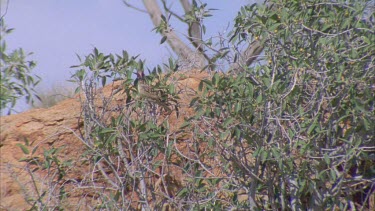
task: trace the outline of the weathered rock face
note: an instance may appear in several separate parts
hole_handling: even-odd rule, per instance
[[[1,117],[0,155],[1,159],[0,168],[0,179],[1,189],[0,191],[1,205],[0,209],[11,210],[21,210],[30,208],[33,204],[26,201],[42,193],[36,193],[34,186],[38,186],[41,181],[47,180],[45,171],[38,171],[32,172],[33,169],[27,168],[25,162],[20,162],[20,159],[25,157],[25,154],[19,146],[20,144],[25,145],[26,140],[28,140],[30,153],[34,148],[36,150],[32,157],[37,158],[43,156],[43,149],[57,148],[64,145],[59,154],[61,161],[70,159],[77,160],[84,151],[84,145],[79,139],[78,133],[80,128],[81,108],[80,102],[78,98],[66,100],[53,107],[46,109],[34,109],[20,114]],[[178,78],[180,85],[193,90],[196,90],[202,78],[207,77],[207,74],[194,71]],[[79,180],[82,175],[84,168],[77,166],[69,171],[69,178]],[[172,118],[170,124],[176,127],[182,123],[183,115],[179,118]],[[113,88],[113,85],[118,86],[119,82],[103,88],[103,94],[108,95]],[[80,193],[70,195],[71,199],[69,203],[73,206]],[[188,105],[190,96],[182,96],[181,101]],[[121,103],[125,101],[124,96],[117,96],[116,102]],[[185,115],[187,111],[182,110],[181,113]]]
[[[65,145],[63,154],[67,157],[75,157],[79,154],[82,145],[73,133],[78,127],[78,118],[80,115],[80,104],[77,99],[68,99],[55,106],[48,109],[36,109],[15,115],[1,117],[1,156],[0,172],[1,174],[1,207],[7,209],[18,210],[29,207],[26,201],[28,189],[31,184],[30,174],[26,171],[24,162],[19,162],[20,159],[25,156],[18,144],[25,144],[26,138],[33,147],[38,146],[47,148],[52,145],[57,146]],[[42,152],[40,149],[35,156],[40,156]]]

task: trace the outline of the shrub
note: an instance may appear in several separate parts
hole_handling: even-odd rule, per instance
[[[1,42],[0,49],[0,61],[1,65],[0,86],[0,112],[7,110],[7,114],[10,114],[15,105],[17,100],[25,96],[28,103],[34,103],[34,97],[38,97],[33,89],[39,82],[39,77],[31,74],[32,69],[34,68],[36,64],[35,61],[27,61],[25,58],[31,54],[26,54],[22,48],[12,51],[9,55],[6,51],[6,42],[3,40],[5,36],[13,31],[13,29],[8,29],[5,25],[4,20],[5,19],[1,18],[0,23],[0,34],[1,32],[0,41]]]
[[[243,42],[243,34],[250,34],[257,39],[261,39],[264,47],[267,63],[251,68],[240,74],[233,76],[214,75],[212,80],[202,80],[202,97],[196,98],[197,115],[192,126],[198,131],[198,144],[207,143],[210,147],[207,153],[213,158],[219,156],[221,161],[218,165],[223,173],[231,176],[226,182],[229,191],[234,192],[233,205],[253,209],[290,210],[360,209],[367,203],[370,195],[374,190],[374,155],[375,125],[374,105],[375,101],[375,77],[374,62],[375,56],[374,13],[366,14],[367,1],[352,2],[340,1],[335,2],[317,1],[286,1],[274,0],[263,6],[253,5],[242,8],[236,20],[236,27],[231,39],[236,42]],[[248,201],[239,205],[236,194],[243,188],[248,194]],[[248,75],[253,75],[261,83],[258,85],[247,79]]]
[[[72,79],[80,85],[82,105],[82,130],[79,137],[86,147],[86,151],[79,160],[90,169],[75,186],[91,187],[85,197],[91,197],[95,209],[184,210],[232,210],[353,210],[370,208],[369,199],[374,190],[375,179],[374,158],[375,123],[374,106],[375,97],[374,44],[374,14],[366,13],[367,1],[294,1],[272,0],[263,5],[254,5],[243,7],[235,20],[235,27],[229,39],[234,48],[253,39],[259,40],[264,49],[264,59],[260,64],[226,73],[213,73],[212,77],[202,80],[198,90],[190,90],[179,85],[173,71],[163,74],[160,66],[149,71],[150,75],[144,76],[145,66],[144,62],[128,55],[126,51],[119,55],[104,55],[96,49],[82,61]],[[113,92],[108,96],[103,94],[101,87],[106,86],[108,79],[121,79],[109,86]],[[185,119],[183,125],[170,125],[169,118]],[[185,93],[192,98],[188,109],[181,100]],[[194,108],[193,116],[185,116],[181,112]],[[178,70],[177,66],[171,61],[166,70]],[[138,74],[136,79],[131,78],[133,73]]]

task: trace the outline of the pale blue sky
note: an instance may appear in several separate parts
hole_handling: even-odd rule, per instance
[[[79,63],[76,53],[82,56],[89,54],[95,46],[103,53],[119,53],[124,49],[132,55],[140,54],[142,59],[146,59],[147,65],[152,67],[167,60],[170,55],[166,45],[159,45],[161,37],[150,30],[154,28],[148,15],[134,10],[125,6],[121,0],[10,0],[5,18],[5,22],[9,28],[15,28],[14,32],[6,38],[8,49],[15,49],[21,47],[27,52],[35,52],[31,58],[37,62],[36,72],[42,79],[40,89],[49,89],[55,84],[66,84],[73,70],[68,67]],[[217,35],[218,32],[224,32],[228,25],[235,17],[241,6],[254,2],[251,0],[205,0],[209,8],[220,9],[213,12],[214,16],[208,19],[206,25],[208,30],[206,36]],[[3,16],[6,6],[6,0],[1,0],[1,13]],[[131,2],[142,7],[141,0],[129,0]],[[180,5],[178,0],[170,0],[177,9]],[[25,110],[26,106],[20,104],[16,109]],[[184,29],[177,26],[175,30],[185,33]]]

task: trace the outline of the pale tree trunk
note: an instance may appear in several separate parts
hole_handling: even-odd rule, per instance
[[[203,68],[205,64],[205,58],[198,52],[196,52],[189,48],[189,46],[184,43],[171,28],[168,27],[165,31],[162,32],[162,35],[167,37],[167,40],[166,40],[172,49],[177,55],[180,59],[191,64],[191,68]],[[155,0],[143,0],[143,2],[147,11],[151,18],[154,25],[154,26],[158,26],[161,24],[162,18],[161,19],[162,13],[158,4]]]
[[[201,26],[199,22],[194,22],[189,25],[189,32],[188,30],[189,35],[189,39],[196,48],[203,54],[202,37],[202,31]],[[185,14],[191,12],[192,8],[191,4],[190,4],[189,0],[180,0],[182,6],[184,10]]]

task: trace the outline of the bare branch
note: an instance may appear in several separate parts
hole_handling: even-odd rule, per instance
[[[202,31],[201,27],[200,22],[201,21],[197,20],[189,24],[189,28],[188,31],[189,35],[189,39],[196,48],[199,49],[200,52],[203,53],[202,38]],[[190,13],[193,8],[189,1],[190,0],[180,0],[180,2],[184,10],[185,14],[186,14]]]
[[[204,46],[202,40],[203,38],[202,33],[202,29],[200,20],[197,20],[189,24],[188,33],[188,38],[193,45],[206,59],[211,67],[215,67],[214,66],[211,62],[211,58],[205,53],[204,49],[205,45]],[[189,0],[180,0],[180,2],[184,10],[185,14],[188,14],[193,8]]]
[[[1,20],[4,18],[8,11],[9,5],[9,0],[7,0],[6,3],[6,8],[4,14],[0,17],[0,21]]]
[[[179,20],[179,21],[184,22],[184,21],[183,17],[182,17],[173,11],[169,8],[168,7],[165,0],[162,0],[162,3],[165,11],[166,11]]]
[[[136,10],[140,12],[147,13],[147,11],[143,9],[137,7],[127,2],[127,0],[123,0],[123,3],[128,7]]]

